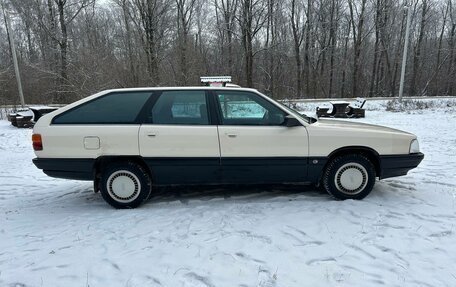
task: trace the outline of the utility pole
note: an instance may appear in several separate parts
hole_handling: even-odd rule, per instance
[[[14,38],[12,34],[11,24],[10,19],[8,13],[5,8],[5,4],[2,0],[2,5],[3,13],[5,20],[6,27],[7,33],[9,37],[10,48],[11,50],[14,69],[17,82],[19,95],[21,103],[21,107],[24,108],[25,106],[25,102],[23,93],[21,77],[20,76],[18,64],[17,60],[17,56],[14,42]]]
[[[404,87],[405,75],[407,57],[409,38],[410,27],[411,15],[412,5],[407,5],[407,1],[405,7],[407,10],[406,33],[404,42],[404,46],[402,62],[401,73],[400,83],[399,94],[399,102],[402,102],[403,92]]]

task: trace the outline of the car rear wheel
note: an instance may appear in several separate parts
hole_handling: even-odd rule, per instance
[[[362,199],[370,193],[375,183],[375,178],[376,176],[374,167],[367,157],[359,154],[352,154],[348,155],[340,156],[332,160],[328,165],[324,173],[322,180],[323,186],[327,192],[336,198],[341,199]]]
[[[100,188],[101,194],[104,200],[113,207],[121,209],[126,208],[136,208],[149,198],[151,191],[151,180],[149,175],[145,169],[141,166],[132,162],[127,162],[125,163],[113,163],[106,166],[102,171],[100,183]]]

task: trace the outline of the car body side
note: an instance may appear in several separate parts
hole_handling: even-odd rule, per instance
[[[121,91],[148,91],[153,92],[172,91],[204,91],[211,94],[221,88],[184,87],[186,88],[151,88],[107,90],[88,97],[43,116],[34,127],[34,134],[41,134],[44,148],[36,152],[35,165],[50,176],[62,178],[85,180],[94,180],[101,166],[113,161],[124,160],[134,160],[148,168],[154,184],[203,184],[232,183],[318,183],[326,164],[335,156],[350,153],[361,153],[370,159],[375,167],[377,177],[382,178],[403,175],[419,164],[423,157],[421,153],[410,153],[411,142],[417,139],[415,135],[401,131],[384,127],[344,121],[322,120],[310,123],[295,112],[284,108],[272,100],[253,89],[225,88],[224,91],[239,91],[256,94],[270,102],[287,114],[299,120],[301,126],[236,126],[222,125],[217,115],[210,125],[199,126],[189,125],[156,125],[143,122],[107,125],[101,124],[68,125],[51,123],[54,117],[99,97]],[[236,140],[242,141],[242,148],[236,148],[236,144],[230,144],[232,132],[236,132]],[[164,139],[158,144],[153,144],[156,138]],[[207,107],[213,114],[214,105]],[[272,136],[265,134],[266,127],[270,132]]]

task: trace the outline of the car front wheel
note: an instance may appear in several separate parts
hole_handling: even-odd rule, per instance
[[[375,176],[376,178],[375,168],[368,158],[360,154],[351,154],[337,157],[330,162],[329,163],[324,173],[322,180],[323,186],[327,192],[336,198],[341,199],[362,199],[370,193],[375,183]]]
[[[102,171],[100,183],[100,188],[101,194],[104,200],[113,207],[121,209],[128,208],[136,208],[149,198],[151,191],[151,180],[149,175],[143,167],[132,162],[128,162],[124,163],[113,163],[106,166]]]

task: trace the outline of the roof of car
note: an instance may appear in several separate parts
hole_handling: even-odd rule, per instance
[[[127,88],[111,89],[103,91],[104,92],[113,92],[138,91],[159,90],[228,90],[237,91],[241,90],[246,91],[256,91],[258,90],[252,88],[232,87],[220,87],[200,86],[181,86],[177,87],[145,87],[131,88]]]

